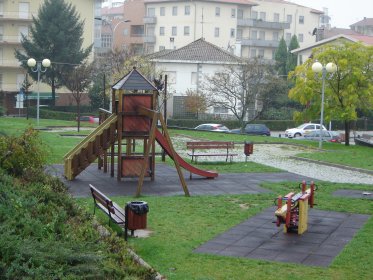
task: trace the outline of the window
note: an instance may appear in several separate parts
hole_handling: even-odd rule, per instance
[[[258,17],[258,12],[256,11],[252,11],[251,14],[251,18],[253,19],[257,19]]]
[[[178,11],[178,7],[177,6],[173,6],[175,7],[172,7],[172,14],[173,16],[177,16]]]
[[[139,37],[144,35],[144,25],[131,25],[130,30],[130,34],[131,32],[130,36],[133,37]]]
[[[147,16],[152,17],[156,16],[155,15],[155,8],[148,8],[147,12]]]
[[[300,55],[298,56],[299,64],[300,65],[304,64],[303,63],[303,57],[304,56]]]
[[[241,40],[242,39],[243,31],[242,29],[237,29],[237,34],[236,39]]]
[[[265,40],[265,31],[260,31],[259,34],[259,40]]]
[[[220,16],[220,7],[216,7],[215,10],[215,16]]]
[[[260,19],[264,21],[266,20],[266,13],[264,12],[260,12],[259,20]]]
[[[193,85],[197,85],[197,72],[192,72],[191,75],[191,84]]]
[[[276,52],[276,51],[274,48],[272,51],[272,59],[275,60]]]
[[[264,58],[264,49],[259,49],[258,56],[258,57],[263,58]]]
[[[230,31],[230,37],[233,38],[235,37],[235,30],[233,27]]]
[[[160,36],[164,36],[165,34],[165,27],[161,26],[163,27],[160,27],[160,31],[159,34]]]
[[[178,27],[174,26],[172,28],[172,36],[177,36],[177,28]]]
[[[242,9],[238,9],[237,12],[237,19],[243,19],[244,11]]]
[[[218,27],[215,27],[214,34],[215,37],[219,37],[219,31],[220,31]]]
[[[220,106],[218,107],[213,107],[213,112],[216,114],[226,114],[228,113],[228,109],[224,107],[220,107]]]
[[[189,36],[190,34],[190,27],[188,26],[184,26],[184,34],[185,36]]]
[[[299,24],[304,24],[304,16],[299,16]]]
[[[257,30],[252,30],[251,33],[251,39],[256,40],[257,38]]]
[[[250,57],[253,58],[257,57],[256,56],[256,49],[251,49],[250,53]]]
[[[165,50],[165,46],[159,46],[159,51]]]
[[[190,15],[190,6],[185,6],[184,13],[186,15]]]
[[[291,35],[292,37],[291,33],[286,33],[285,36],[285,41],[289,42],[291,39]]]
[[[101,39],[101,47],[104,48],[111,48],[112,46],[112,35],[110,34],[102,34]]]
[[[298,33],[298,40],[299,42],[303,42],[304,40],[304,35],[300,33],[299,35]]]
[[[272,21],[276,22],[279,22],[280,16],[280,14],[278,13],[274,13],[274,20]]]
[[[165,7],[160,7],[160,16],[165,16]]]
[[[236,17],[236,9],[231,9],[231,17],[234,18]]]
[[[292,15],[287,15],[287,23],[292,23]]]
[[[273,31],[273,41],[279,41],[279,32],[275,31],[274,33]]]

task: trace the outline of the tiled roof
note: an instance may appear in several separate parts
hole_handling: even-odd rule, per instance
[[[189,61],[213,62],[220,63],[238,63],[242,61],[239,57],[232,54],[213,44],[208,42],[201,38],[179,49],[169,51],[169,50],[158,52],[150,55],[149,58],[157,60]]]
[[[246,0],[200,0],[198,1],[205,2],[210,2],[227,3],[232,4],[249,5],[253,6],[258,5],[252,1]],[[154,3],[171,2],[185,2],[185,0],[144,0],[144,3]]]
[[[353,38],[365,44],[366,45],[373,46],[373,36],[369,36],[358,34],[360,35],[353,34],[355,35],[348,35],[348,36]]]
[[[324,38],[329,38],[340,34],[349,35],[358,35],[360,34],[355,31],[351,29],[343,28],[332,27],[334,28],[329,29],[325,29],[324,32]]]
[[[373,26],[373,18],[364,18],[364,19],[355,23],[349,26]]]

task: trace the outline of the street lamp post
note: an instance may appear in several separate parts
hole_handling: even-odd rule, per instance
[[[312,67],[312,71],[315,73],[322,73],[322,87],[321,106],[320,126],[319,145],[320,150],[322,147],[322,136],[324,112],[324,102],[325,84],[325,80],[327,77],[327,73],[332,73],[336,72],[337,68],[337,67],[334,63],[330,62],[324,66],[319,62],[317,61],[313,63]]]
[[[40,74],[46,72],[48,67],[50,67],[51,63],[52,62],[48,59],[44,59],[40,62],[41,61],[37,61],[33,58],[30,58],[29,60],[28,58],[27,65],[30,67],[32,72],[37,73],[37,81],[38,85],[37,98],[37,126],[39,126],[39,116],[40,98]],[[44,69],[42,67],[43,65]]]

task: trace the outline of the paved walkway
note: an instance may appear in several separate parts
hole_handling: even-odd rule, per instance
[[[189,172],[183,171],[189,191],[191,195],[211,195],[234,194],[254,194],[270,192],[259,185],[263,182],[295,181],[297,186],[302,180],[312,180],[311,178],[287,172],[269,173],[221,174],[215,179],[207,179],[195,176],[189,181]],[[49,168],[50,173],[59,177],[67,186],[71,194],[75,197],[86,197],[90,196],[89,184],[92,184],[108,196],[134,196],[136,193],[138,178],[130,179],[126,178],[119,182],[117,181],[116,177],[110,177],[109,173],[105,173],[97,169],[97,164],[92,164],[84,171],[72,181],[67,181],[63,176],[64,169],[63,165],[54,165]],[[175,167],[160,163],[155,168],[156,175],[153,183],[146,177],[142,190],[142,195],[159,196],[165,196],[184,195],[184,193]]]

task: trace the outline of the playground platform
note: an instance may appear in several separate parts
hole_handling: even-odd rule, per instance
[[[220,173],[218,179],[208,179],[195,175],[191,181],[189,178],[189,172],[184,170],[183,174],[187,183],[189,191],[191,195],[211,195],[234,194],[255,194],[268,192],[269,191],[259,186],[263,182],[272,182],[291,181],[300,182],[303,180],[313,180],[303,176],[287,172],[265,173],[227,174]],[[60,177],[74,197],[90,197],[91,195],[88,184],[92,184],[108,196],[135,196],[138,180],[138,178],[124,178],[120,181],[117,181],[116,176],[112,177],[107,173],[98,170],[97,164],[91,164],[77,177],[71,181],[66,180],[63,175],[64,171],[63,165],[54,165],[49,168],[49,173]],[[184,195],[183,191],[180,187],[180,181],[174,166],[170,166],[162,163],[157,163],[154,182],[148,179],[144,180],[142,195],[151,196],[167,196]]]

